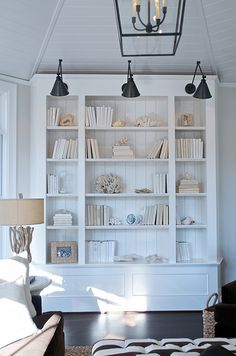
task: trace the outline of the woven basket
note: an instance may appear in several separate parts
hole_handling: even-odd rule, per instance
[[[215,317],[215,312],[214,314],[215,307],[214,307],[217,302],[219,298],[218,294],[216,293],[214,293],[209,296],[209,297],[206,304],[206,308],[204,309],[202,314],[203,320],[203,337],[206,338],[211,338],[215,337],[215,324],[216,326]]]

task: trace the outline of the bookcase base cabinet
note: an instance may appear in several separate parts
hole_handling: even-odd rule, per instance
[[[218,292],[219,286],[218,275],[219,263],[211,264],[201,264],[190,266],[179,265],[157,266],[150,265],[108,266],[98,266],[94,267],[82,266],[78,267],[64,266],[47,266],[41,267],[52,279],[52,284],[43,297],[43,307],[44,311],[51,310],[61,310],[64,312],[96,312],[119,311],[153,311],[176,310],[203,310],[209,295],[214,292]]]

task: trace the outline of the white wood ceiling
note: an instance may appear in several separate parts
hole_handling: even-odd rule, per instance
[[[0,0],[0,74],[11,76],[28,80],[36,73],[53,73],[57,72],[58,59],[63,58],[63,73],[127,73],[127,58],[121,58],[113,0]],[[197,60],[200,60],[203,71],[207,74],[217,74],[221,82],[228,83],[236,83],[236,0],[186,0],[186,6],[183,30],[183,34],[175,56],[167,57],[146,57],[132,58],[132,70],[136,73],[153,74],[192,74]]]

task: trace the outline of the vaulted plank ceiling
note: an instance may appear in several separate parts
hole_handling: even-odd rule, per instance
[[[121,58],[113,0],[1,0],[0,23],[0,41],[1,45],[0,58],[0,73],[9,76],[30,80],[35,73],[53,73],[57,72],[58,59],[63,58],[63,71],[70,73],[127,73],[127,58]],[[132,68],[135,73],[154,74],[192,74],[197,60],[201,61],[202,67],[207,74],[217,74],[221,82],[230,83],[236,83],[236,0],[186,0],[186,6],[183,33],[176,55],[171,57],[146,57],[132,58]]]

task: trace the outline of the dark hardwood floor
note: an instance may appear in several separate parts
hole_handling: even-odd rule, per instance
[[[191,312],[133,312],[111,313],[102,314],[98,313],[64,313],[65,333],[65,342],[67,346],[78,345],[91,345],[98,340],[104,338],[154,338],[159,339],[171,337],[182,337],[195,338],[202,337],[202,312]]]

